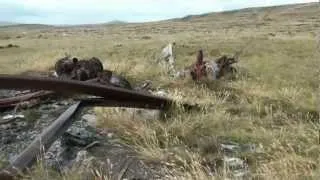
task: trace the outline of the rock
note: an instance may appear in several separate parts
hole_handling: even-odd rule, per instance
[[[261,143],[258,148],[255,144],[246,144],[242,145],[235,143],[231,142],[229,143],[224,143],[220,145],[223,152],[228,153],[245,153],[255,153],[262,152],[263,150]]]
[[[113,138],[114,134],[112,133],[107,133],[107,137],[109,138]]]
[[[10,124],[4,124],[0,126],[1,129],[6,130],[12,129],[12,125]]]
[[[145,81],[135,87],[134,88],[135,91],[145,92],[149,92],[147,91],[150,90],[152,85],[152,81],[148,80]]]
[[[83,161],[87,158],[88,154],[88,152],[84,150],[82,150],[78,152],[77,155],[75,159],[75,163],[79,163]]]
[[[243,160],[237,157],[236,156],[241,153],[258,153],[264,151],[261,149],[263,149],[262,145],[257,146],[254,144],[242,144],[231,142],[226,142],[219,145],[221,149],[224,154],[223,163],[224,161],[224,169],[228,171],[228,174],[234,178],[241,179],[247,179],[250,175],[249,167],[247,163]]]
[[[5,144],[9,144],[13,142],[14,140],[14,138],[8,137],[4,137],[1,139],[1,143],[7,145]]]
[[[42,119],[46,119],[50,116],[47,114],[42,114],[40,118]]]
[[[233,157],[229,157],[225,156],[224,159],[224,163],[225,167],[224,168],[230,176],[234,177],[235,178],[244,178],[249,175],[248,165],[241,159],[239,158]]]
[[[118,107],[113,109],[118,113],[122,113],[124,112],[130,117],[134,117],[135,119],[144,120],[157,120],[161,118],[163,113],[163,111],[161,110],[153,110],[141,108],[124,108]],[[168,93],[163,90],[159,90],[154,92],[151,91],[151,95],[152,94],[159,96],[166,97]]]
[[[97,127],[98,123],[97,121],[97,117],[95,115],[91,114],[86,114],[82,116],[82,120],[83,119],[87,122],[89,126],[93,127]]]
[[[71,127],[68,131],[63,134],[62,138],[62,142],[64,145],[71,146],[75,146],[84,147],[92,143],[97,140],[97,137],[93,133],[88,131],[84,128],[75,127]]]
[[[228,169],[229,168],[231,170],[236,170],[245,168],[245,164],[244,161],[239,158],[231,157],[229,157],[225,156],[224,159],[224,161]]]
[[[159,90],[155,92],[152,93],[155,95],[164,97],[168,96],[168,93],[164,90]]]
[[[63,100],[65,101],[58,101],[56,104],[56,105],[61,106],[66,106],[70,104],[70,103],[71,102],[67,101]]]
[[[5,120],[21,119],[24,119],[25,117],[26,116],[19,114],[21,115],[13,115],[9,114],[2,117],[3,120]]]
[[[153,110],[141,109],[135,108],[137,109],[133,109],[131,113],[132,113],[137,117],[140,119],[145,120],[156,120],[160,119],[161,115],[161,111],[159,110]]]
[[[238,144],[233,144],[229,143],[231,144],[221,144],[221,148],[223,152],[236,153],[234,152],[240,151],[241,148],[240,147]]]
[[[113,72],[112,75],[110,79],[110,83],[112,86],[128,89],[132,89],[132,87],[128,80],[127,81],[124,77],[114,74]]]
[[[167,46],[162,49],[160,58],[161,58],[170,64],[174,65],[172,64],[174,64],[174,60],[173,47],[176,45],[174,41],[173,43],[169,43]]]
[[[175,67],[175,56],[173,52],[173,48],[176,44],[174,41],[173,43],[169,43],[166,47],[162,49],[160,57],[158,59],[158,63],[166,69],[170,74],[175,72],[174,65]]]

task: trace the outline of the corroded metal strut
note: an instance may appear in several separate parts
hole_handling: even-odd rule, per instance
[[[0,179],[8,180],[12,180],[22,172],[33,165],[36,161],[36,159],[48,150],[52,144],[54,142],[71,126],[72,122],[72,117],[80,110],[82,105],[80,100],[71,106],[54,121],[50,126],[43,130],[43,131],[37,138],[33,140],[29,146],[25,149],[11,162],[9,166],[4,169],[0,171]]]
[[[42,90],[53,91],[57,93],[74,93],[92,95],[104,98],[106,100],[121,102],[132,102],[134,108],[134,102],[144,104],[143,108],[160,109],[164,109],[168,108],[176,102],[168,98],[156,96],[149,94],[141,93],[141,92],[114,87],[101,85],[88,82],[72,80],[63,80],[54,78],[46,77],[30,77],[14,75],[0,75],[0,89],[21,89],[38,90]],[[183,104],[181,105],[187,108],[193,107],[187,104]]]

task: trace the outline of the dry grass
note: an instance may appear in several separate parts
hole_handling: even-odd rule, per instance
[[[220,140],[230,140],[241,143],[256,143],[264,147],[264,153],[250,154],[240,154],[247,159],[255,177],[265,179],[319,179],[319,174],[319,108],[319,54],[317,50],[317,40],[315,34],[320,29],[315,25],[319,20],[319,10],[314,5],[293,11],[288,8],[275,8],[269,12],[261,11],[257,14],[245,11],[201,17],[184,22],[162,22],[146,24],[138,24],[94,27],[87,32],[82,28],[65,29],[66,36],[54,29],[42,33],[37,30],[28,30],[24,38],[0,40],[0,44],[5,45],[10,43],[20,45],[22,48],[0,50],[0,68],[2,73],[16,73],[27,69],[42,70],[50,68],[58,58],[66,52],[76,56],[86,57],[95,56],[102,59],[106,68],[122,73],[134,82],[150,79],[158,86],[167,89],[171,97],[186,101],[207,104],[206,108],[199,112],[185,113],[176,108],[172,116],[160,121],[145,121],[123,114],[117,114],[106,108],[97,108],[96,112],[100,115],[101,127],[114,128],[126,143],[137,149],[142,158],[152,161],[162,162],[172,168],[172,175],[180,179],[210,179],[205,172],[204,161],[216,161],[221,155],[217,149]],[[232,81],[220,81],[201,86],[189,81],[172,80],[154,63],[157,54],[168,41],[177,41],[177,67],[181,68],[195,60],[195,52],[202,47],[207,57],[218,56],[225,53],[232,54],[245,47],[244,51],[240,58],[238,77]],[[1,33],[14,37],[24,30],[13,32],[8,28]],[[37,38],[40,33],[48,39]],[[274,32],[275,36],[269,34]]]

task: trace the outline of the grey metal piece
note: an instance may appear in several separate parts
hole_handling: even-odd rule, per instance
[[[39,155],[47,150],[51,146],[53,142],[61,136],[69,127],[72,123],[72,118],[78,111],[81,107],[81,101],[78,101],[70,107],[63,113],[46,129],[42,133],[23,151],[16,157],[10,165],[10,166],[0,172],[0,179],[7,176],[8,174],[12,176],[12,178],[17,175],[21,171],[23,171],[34,163]]]

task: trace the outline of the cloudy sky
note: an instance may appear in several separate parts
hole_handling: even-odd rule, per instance
[[[228,10],[248,7],[263,6],[310,2],[317,2],[317,0],[0,0],[0,21],[27,23],[56,24],[78,24],[101,23],[116,20],[121,20],[131,22],[153,21],[171,18],[180,17],[191,14],[199,14],[208,12]]]

